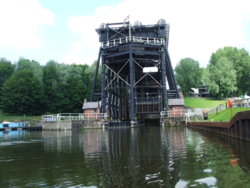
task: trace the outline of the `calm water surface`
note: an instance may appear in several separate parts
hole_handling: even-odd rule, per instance
[[[250,143],[202,132],[197,132],[184,128],[141,127],[132,129],[128,128],[98,129],[90,129],[75,133],[70,131],[64,132],[33,132],[17,131],[6,133],[0,132],[0,187],[105,187],[222,187],[228,188],[233,187],[239,188],[246,187],[250,187]]]

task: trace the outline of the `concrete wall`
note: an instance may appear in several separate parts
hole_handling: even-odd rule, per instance
[[[42,126],[43,128],[43,130],[78,130],[82,128],[100,128],[104,127],[104,120],[65,120],[63,121],[47,122],[43,122]]]
[[[183,118],[165,118],[161,119],[161,126],[169,126],[167,127],[176,126],[185,126],[185,124],[183,122]]]
[[[250,111],[245,111],[243,112],[239,112],[232,118],[230,122],[189,122],[188,121],[187,126],[191,128],[204,130],[218,133],[232,137],[239,138],[241,139],[250,141]]]
[[[61,121],[47,122],[43,122],[42,126],[43,128],[43,130],[71,130],[72,126],[72,124],[71,120],[63,120],[65,121]]]
[[[76,120],[72,121],[72,130],[80,130],[82,128],[103,128],[104,126],[104,120]]]

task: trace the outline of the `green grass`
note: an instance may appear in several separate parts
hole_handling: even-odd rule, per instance
[[[41,116],[19,116],[11,115],[7,115],[2,112],[2,110],[0,110],[0,124],[3,121],[9,121],[13,122],[12,121],[16,122],[25,121],[34,121],[41,120]]]
[[[186,97],[184,98],[185,106],[193,108],[214,108],[218,106],[220,104],[228,102],[225,100],[217,100],[213,98],[209,98],[193,97]]]
[[[218,122],[222,121],[224,122],[226,121],[230,121],[231,119],[231,114],[230,109],[225,109],[227,110],[224,110],[220,112],[217,114],[210,114],[209,117],[209,121],[220,121]],[[232,108],[233,116],[237,114],[238,112],[250,110],[250,108],[244,107],[240,107],[236,108]]]

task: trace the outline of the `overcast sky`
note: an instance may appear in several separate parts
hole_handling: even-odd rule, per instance
[[[126,16],[130,14],[130,21],[133,23],[138,20],[145,24],[155,24],[161,18],[165,19],[170,25],[169,51],[173,66],[177,64],[181,58],[189,57],[198,61],[202,67],[206,66],[212,53],[225,46],[235,46],[250,51],[250,0],[156,0],[152,1],[138,0],[48,0],[0,0],[0,56],[8,59],[13,62],[22,57],[36,60],[42,64],[52,59],[60,63],[90,64],[97,59],[99,46],[98,40],[98,36],[94,29],[99,27],[101,23],[119,22],[123,21]]]

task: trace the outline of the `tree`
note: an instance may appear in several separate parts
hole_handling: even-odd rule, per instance
[[[2,58],[1,60],[0,58],[0,101],[2,101],[1,96],[2,98],[2,88],[5,81],[9,79],[14,71],[15,68],[14,65],[12,65],[10,61],[7,60]],[[3,102],[0,102],[0,106],[1,104]]]
[[[1,58],[0,61],[0,88],[1,88],[6,80],[9,79],[10,75],[11,76],[15,69],[15,66],[11,64],[11,62],[5,59]]]
[[[207,70],[205,73],[204,78],[203,76],[204,81],[208,87],[210,92],[216,97],[220,99],[231,96],[236,89],[237,89],[236,84],[236,72],[233,68],[233,65],[231,61],[229,61],[226,57],[222,57],[214,64],[212,64],[208,65]]]
[[[35,78],[32,72],[28,70],[18,70],[5,82],[3,88],[2,105],[3,111],[8,113],[20,115],[26,114],[27,115],[39,115],[42,113],[43,109],[43,100],[44,98],[42,86],[40,82],[37,78]]]
[[[43,72],[42,68],[38,62],[37,61],[21,58],[20,58],[17,63],[17,70],[28,70],[32,71],[35,77],[40,81],[42,81],[43,76]]]
[[[236,87],[237,85],[237,91],[236,91],[238,95],[243,95],[248,92],[249,94],[250,92],[250,73],[249,75],[250,69],[250,57],[248,52],[244,49],[238,49],[235,47],[224,47],[223,49],[219,49],[214,53],[212,55],[210,60],[210,64],[212,65],[216,65],[216,64],[221,57],[225,57],[231,62],[233,66],[232,67],[236,72],[236,78],[237,82]]]
[[[47,106],[46,112],[51,113],[57,113],[62,112],[63,105],[64,101],[64,86],[61,80],[58,68],[58,64],[54,61],[49,61],[46,65],[43,70],[43,80],[44,92],[46,100],[46,108]]]
[[[86,92],[86,88],[84,88],[84,84],[82,81],[82,74],[81,76],[82,71],[82,67],[77,65],[71,65],[71,71],[70,71],[66,82],[65,89],[65,100],[64,111],[67,112],[81,112],[82,104],[84,96],[85,98]]]
[[[187,95],[189,91],[192,87],[197,87],[200,85],[201,81],[201,70],[199,67],[199,63],[196,61],[190,58],[184,58],[186,59],[182,59],[176,67],[175,69],[176,75],[177,84],[180,86],[184,95]]]

